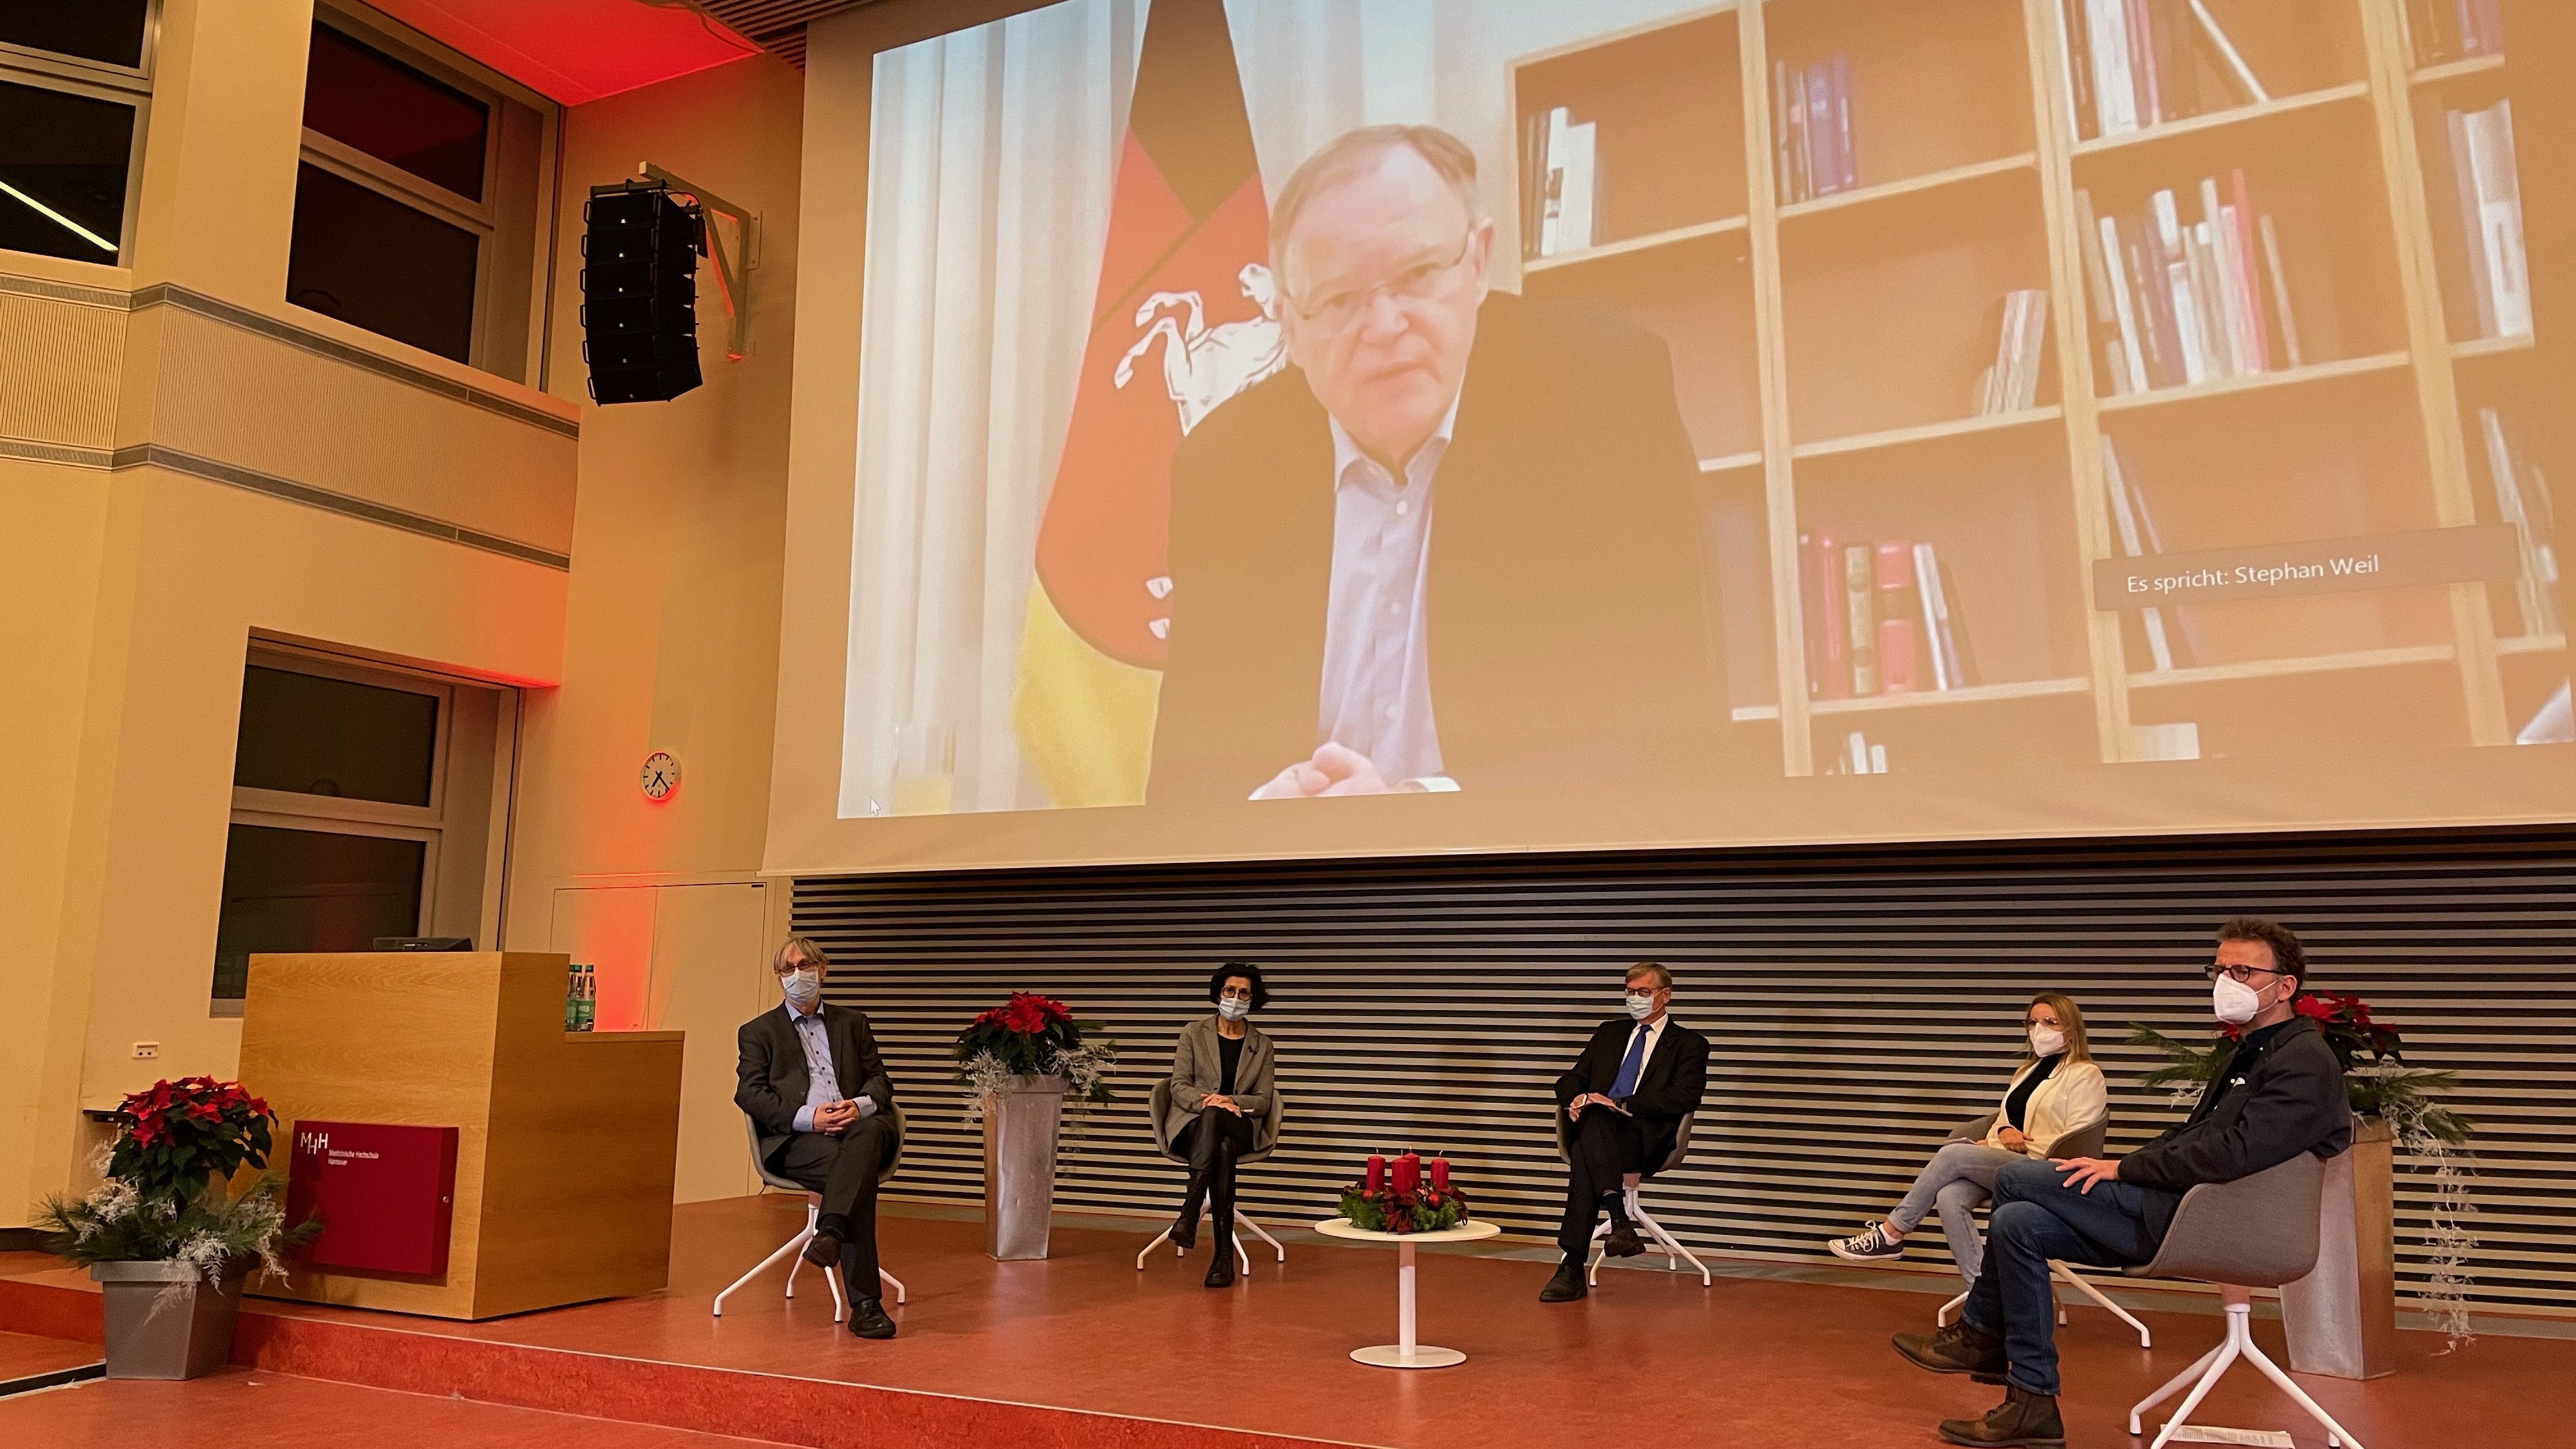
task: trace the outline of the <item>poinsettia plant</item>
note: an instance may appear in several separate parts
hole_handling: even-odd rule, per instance
[[[959,1065],[956,1082],[969,1088],[973,1102],[1022,1078],[1063,1075],[1069,1100],[1097,1105],[1113,1099],[1106,1072],[1115,1059],[1115,1043],[1100,1035],[1104,1022],[1077,1020],[1065,1002],[1032,993],[1012,992],[1004,1005],[982,1012],[957,1038],[952,1052]]]
[[[2292,1005],[2297,1015],[2314,1020],[2341,1063],[2352,1108],[2359,1115],[2387,1118],[2417,1128],[2451,1145],[2464,1144],[2473,1128],[2468,1119],[2430,1099],[2457,1086],[2454,1073],[2406,1068],[2400,1031],[2375,1019],[2368,1003],[2357,995],[2317,992],[2301,994]],[[2146,1087],[2206,1083],[2232,1055],[2246,1029],[2236,1024],[2220,1024],[2209,1046],[2200,1049],[2135,1022],[2128,1043],[2162,1051],[2170,1060],[2143,1080]]]
[[[285,1274],[282,1251],[319,1234],[319,1218],[289,1229],[284,1220],[284,1182],[267,1168],[274,1115],[263,1100],[233,1083],[202,1076],[157,1083],[124,1099],[112,1117],[119,1133],[96,1162],[104,1181],[84,1197],[49,1196],[37,1213],[45,1247],[74,1262],[186,1260],[211,1280],[220,1278],[232,1264],[256,1257],[271,1273]],[[229,1180],[243,1166],[262,1170],[237,1195],[229,1190]]]

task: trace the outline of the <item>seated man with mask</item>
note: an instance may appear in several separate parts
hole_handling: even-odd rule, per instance
[[[2296,1013],[2296,999],[2306,973],[2303,945],[2291,930],[2267,920],[2240,916],[2221,926],[2211,975],[2214,1014],[2238,1038],[2232,1055],[2208,1083],[2188,1120],[2120,1159],[2020,1160],[2003,1165],[1995,1180],[1986,1256],[1958,1322],[1936,1334],[1896,1334],[1896,1350],[1920,1367],[2007,1385],[2007,1399],[1981,1419],[1944,1420],[1938,1431],[1950,1443],[1985,1446],[2056,1446],[2066,1442],[2056,1399],[2059,1388],[2051,1259],[2111,1268],[2152,1262],[2185,1192],[2195,1185],[2233,1181],[2309,1153],[2329,1159],[2350,1145],[2352,1118],[2340,1063],[2315,1021]]]
[[[865,1014],[820,1000],[828,960],[821,948],[807,937],[793,936],[774,953],[772,968],[786,1000],[743,1025],[738,1032],[738,1084],[734,1100],[758,1127],[760,1160],[772,1171],[821,1195],[816,1233],[803,1252],[808,1262],[841,1270],[850,1304],[849,1330],[861,1338],[890,1339],[897,1329],[881,1307],[875,1224],[878,1174],[896,1142],[888,1110],[894,1102],[891,1086]]]
[[[1626,1016],[1601,1023],[1572,1067],[1555,1082],[1556,1104],[1568,1116],[1569,1189],[1558,1241],[1565,1259],[1539,1296],[1543,1302],[1567,1302],[1587,1296],[1585,1261],[1598,1217],[1606,1210],[1612,1228],[1605,1247],[1610,1256],[1637,1256],[1645,1247],[1625,1213],[1625,1177],[1659,1168],[1674,1148],[1681,1117],[1697,1109],[1704,1095],[1709,1048],[1708,1039],[1670,1019],[1671,972],[1660,964],[1643,961],[1625,975]]]

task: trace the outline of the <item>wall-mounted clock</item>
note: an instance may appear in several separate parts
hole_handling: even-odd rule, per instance
[[[680,764],[674,756],[664,751],[655,751],[645,759],[640,774],[640,786],[646,797],[657,801],[665,799],[676,789],[680,779]]]

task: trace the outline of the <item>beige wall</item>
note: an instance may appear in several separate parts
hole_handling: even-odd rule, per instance
[[[721,908],[677,904],[660,995],[671,1024],[730,1044],[774,892],[748,885],[761,855],[775,677],[801,79],[762,57],[568,112],[546,394],[285,305],[283,295],[309,4],[167,0],[131,267],[0,254],[0,652],[0,754],[23,770],[0,846],[0,1229],[25,1223],[32,1200],[73,1180],[80,1114],[158,1076],[235,1071],[239,1023],[208,1014],[243,654],[255,633],[527,688],[523,698],[505,942],[544,950],[559,887],[733,884]],[[751,359],[723,362],[721,306],[706,304],[708,386],[678,402],[599,411],[582,403],[576,276],[583,194],[647,157],[764,212]],[[655,808],[635,788],[647,749],[670,749],[685,762],[680,794]],[[338,496],[331,509],[274,496],[278,481]],[[266,481],[228,487],[199,463]],[[404,522],[352,516],[371,507],[402,510]]]
[[[579,203],[591,185],[613,183],[647,160],[760,214],[761,256],[750,285],[750,354],[738,363],[723,360],[725,317],[708,264],[702,264],[698,307],[705,385],[673,402],[585,410],[562,688],[529,699],[507,939],[514,948],[569,951],[601,968],[604,1011],[634,1000],[652,1005],[636,1024],[688,1032],[680,1192],[684,1198],[748,1191],[739,1118],[729,1105],[734,1028],[765,999],[760,939],[784,931],[784,890],[753,887],[764,841],[777,668],[795,284],[801,77],[787,64],[761,56],[574,109],[567,117],[551,375],[557,388],[578,388]],[[637,785],[643,759],[661,749],[681,760],[681,786],[663,802],[647,800]]]

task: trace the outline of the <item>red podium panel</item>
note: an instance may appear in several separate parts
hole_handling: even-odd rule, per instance
[[[304,1120],[295,1123],[287,1201],[287,1223],[296,1225],[318,1211],[324,1224],[307,1257],[312,1266],[423,1275],[443,1274],[447,1265],[459,1134],[457,1128]]]

